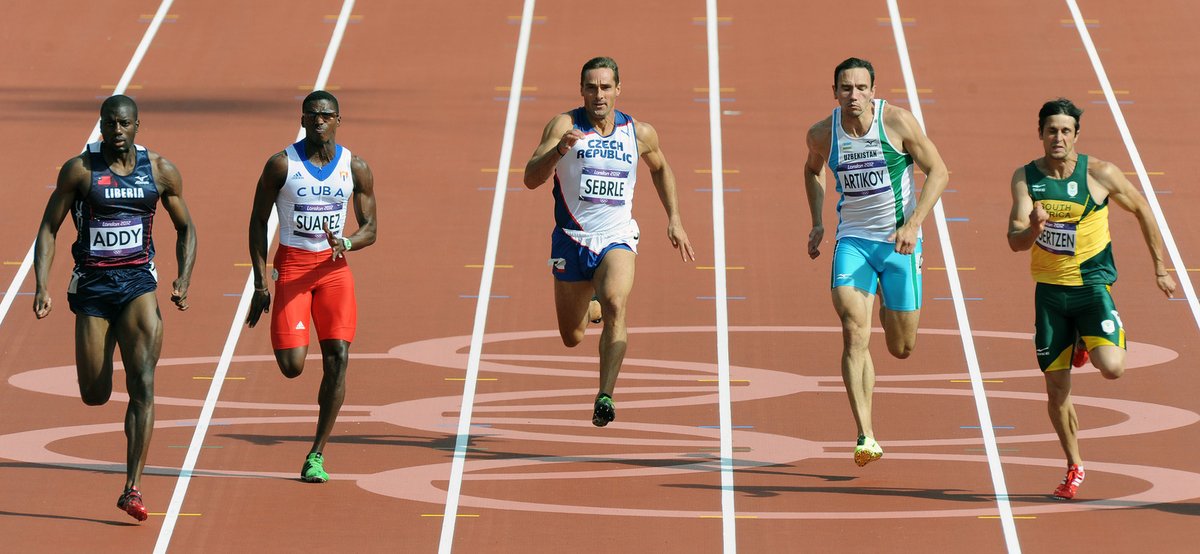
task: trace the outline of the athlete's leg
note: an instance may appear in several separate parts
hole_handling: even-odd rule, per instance
[[[1077,436],[1078,424],[1076,412],[1070,399],[1071,385],[1070,369],[1063,369],[1044,372],[1048,397],[1048,413],[1051,421],[1067,459],[1069,465],[1074,464],[1078,465],[1082,463],[1078,448]]]
[[[604,256],[594,276],[595,289],[604,317],[599,349],[600,353],[600,387],[599,392],[611,396],[627,349],[626,305],[634,282],[636,254],[628,249],[620,248],[611,248]]]
[[[1093,347],[1089,351],[1089,355],[1092,363],[1101,373],[1107,379],[1113,380],[1119,378],[1124,375],[1126,350],[1117,346],[1107,345]]]
[[[277,363],[283,375],[288,378],[294,378],[300,376],[303,370],[305,361],[307,354],[308,346],[304,345],[299,347],[275,350],[274,353]]]
[[[116,343],[116,331],[109,321],[103,318],[77,314],[75,328],[76,360],[77,379],[81,397],[84,403],[90,406],[104,405],[111,397],[113,369],[113,354]]]
[[[128,441],[127,454],[127,474],[126,489],[138,485],[146,460],[154,424],[154,373],[161,351],[163,327],[155,292],[149,292],[138,297],[126,305],[114,324],[124,366],[127,390],[130,398],[125,417],[125,433]]]
[[[896,358],[904,359],[910,356],[915,346],[920,316],[920,310],[904,311],[896,311],[881,307],[880,315],[889,353]]]
[[[322,452],[332,431],[345,397],[345,382],[349,356],[348,354],[350,343],[344,340],[334,339],[321,340],[323,375],[318,394],[319,412],[315,438],[310,453]]]
[[[841,362],[842,376],[856,424],[860,436],[874,437],[871,413],[872,409],[872,399],[875,376],[873,365],[868,348],[871,331],[871,308],[874,301],[874,295],[860,289],[849,286],[839,286],[832,289],[833,304],[842,324],[843,336],[843,352]]]
[[[892,248],[878,249],[876,255],[882,254],[882,270],[879,277],[881,306],[880,317],[889,353],[896,358],[903,359],[909,357],[915,347],[921,307],[922,281],[921,272],[922,247],[919,241],[914,254],[908,255],[897,254]]]
[[[573,347],[579,344],[583,340],[588,321],[590,302],[595,290],[592,283],[588,281],[563,281],[554,279],[554,288],[555,304],[558,326],[563,343],[568,347]]]

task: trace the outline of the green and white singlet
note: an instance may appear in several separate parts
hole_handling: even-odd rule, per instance
[[[888,139],[883,123],[884,100],[876,99],[874,103],[874,118],[868,131],[861,137],[850,136],[843,130],[840,106],[834,109],[832,117],[832,137],[828,164],[835,176],[837,192],[841,194],[837,206],[839,217],[836,239],[855,237],[888,243],[888,237],[908,220],[916,206],[913,175],[913,160],[910,154],[900,152]]]

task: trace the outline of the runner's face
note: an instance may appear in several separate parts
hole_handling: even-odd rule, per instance
[[[1076,119],[1064,113],[1047,117],[1040,134],[1043,144],[1046,157],[1055,160],[1064,160],[1073,155],[1075,143],[1077,139],[1077,133],[1075,129]]]
[[[834,86],[835,97],[844,112],[856,117],[860,116],[865,112],[869,110],[874,98],[875,90],[869,72],[864,68],[853,68],[842,71],[838,77],[838,81]]]
[[[584,101],[584,108],[591,118],[595,120],[602,120],[607,118],[611,115],[616,99],[620,93],[620,85],[615,82],[613,71],[608,68],[600,68],[587,71],[581,86],[581,95]]]
[[[323,143],[334,142],[336,130],[340,125],[340,116],[331,101],[324,99],[320,99],[305,104],[301,121],[308,139]]]
[[[106,111],[102,114],[100,124],[103,143],[118,153],[126,153],[133,147],[139,123],[134,114],[133,109],[129,106],[117,106]]]

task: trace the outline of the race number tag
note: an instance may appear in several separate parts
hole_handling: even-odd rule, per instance
[[[1044,250],[1054,254],[1074,256],[1076,248],[1076,224],[1065,222],[1046,222],[1042,233],[1038,236],[1036,243]]]
[[[625,205],[626,188],[629,180],[629,171],[586,167],[582,167],[579,199],[586,202],[618,206]]]
[[[342,225],[342,203],[334,204],[297,204],[294,208],[293,235],[311,238],[325,238],[323,227],[327,227],[336,236],[340,236]]]
[[[131,219],[129,220],[91,220],[89,227],[89,248],[91,255],[98,257],[119,257],[137,253],[142,250],[145,237],[141,219]]]
[[[841,163],[837,169],[837,174],[842,193],[847,196],[865,196],[891,191],[891,183],[885,160],[880,159]]]

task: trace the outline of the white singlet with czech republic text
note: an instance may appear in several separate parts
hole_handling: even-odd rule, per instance
[[[573,126],[585,133],[556,165],[554,177],[555,220],[558,227],[575,241],[597,252],[609,244],[624,243],[636,252],[636,244],[639,232],[632,211],[638,159],[638,145],[633,117],[614,109],[614,130],[605,137],[592,125],[582,107],[567,113],[572,117]]]
[[[829,165],[835,175],[837,192],[841,194],[837,206],[839,218],[836,238],[853,237],[882,242],[891,242],[888,237],[910,218],[916,205],[913,178],[913,160],[911,154],[901,152],[889,141],[883,124],[884,100],[876,99],[874,103],[874,116],[871,126],[863,136],[853,137],[843,130],[841,107],[835,109],[832,118],[833,129]]]
[[[288,159],[288,172],[284,184],[277,197],[276,202],[280,223],[280,244],[315,252],[330,249],[322,226],[327,226],[335,237],[341,237],[345,223],[347,208],[353,193],[353,178],[351,172],[351,152],[340,145],[336,145],[335,159],[321,169],[308,162],[302,141],[285,148]]]

